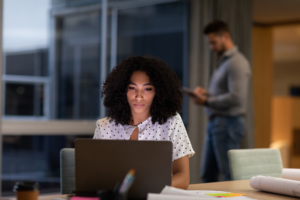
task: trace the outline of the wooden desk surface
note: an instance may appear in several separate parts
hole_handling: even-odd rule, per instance
[[[295,200],[300,198],[288,196],[258,191],[253,189],[250,185],[249,180],[240,180],[238,181],[217,182],[211,183],[199,184],[195,184],[189,185],[188,190],[213,190],[231,192],[236,193],[240,193],[244,194],[248,197],[255,199],[262,200]]]
[[[219,182],[209,183],[193,184],[188,187],[188,190],[213,190],[222,191],[245,194],[246,196],[254,199],[263,200],[299,200],[299,198],[282,195],[264,192],[257,191],[250,187],[249,180],[238,180],[240,181],[235,181]],[[50,195],[48,196],[40,196],[38,200],[66,200],[67,195]],[[15,200],[15,198],[14,198],[10,200]]]

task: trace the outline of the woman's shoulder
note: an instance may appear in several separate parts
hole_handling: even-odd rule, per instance
[[[120,124],[117,125],[114,120],[109,117],[107,117],[97,120],[96,124],[98,128],[110,128],[114,127],[123,128],[124,126]]]
[[[110,120],[110,118],[107,117],[97,120],[96,125],[97,123],[98,128],[106,127],[111,125],[115,123],[114,122],[113,120]]]
[[[179,113],[177,111],[176,114],[173,116],[169,118],[168,118],[167,122],[173,122],[177,121],[178,123],[178,121],[181,122],[182,120],[182,119]]]
[[[182,119],[179,113],[177,111],[175,115],[168,118],[167,121],[161,126],[168,128],[169,132],[169,133],[173,133],[173,130],[177,130],[176,129],[184,127]]]

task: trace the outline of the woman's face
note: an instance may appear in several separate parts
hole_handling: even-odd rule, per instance
[[[128,102],[130,106],[131,110],[132,113],[141,114],[145,114],[150,115],[150,109],[153,99],[155,95],[155,89],[153,85],[150,82],[149,78],[145,72],[139,71],[135,71],[132,75],[130,80],[130,84],[128,85],[127,98]]]

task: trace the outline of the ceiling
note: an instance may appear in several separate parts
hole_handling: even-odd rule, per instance
[[[300,23],[300,0],[253,0],[253,19],[254,23],[275,25],[278,24],[288,24],[298,22]]]

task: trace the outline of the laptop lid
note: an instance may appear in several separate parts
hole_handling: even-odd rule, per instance
[[[147,197],[147,193],[160,193],[165,185],[171,185],[172,161],[172,142],[168,141],[143,141],[121,140],[107,140],[85,139],[76,139],[75,144],[75,169],[76,191],[85,192],[94,192],[98,190],[112,190],[117,182],[121,183],[128,172],[131,168],[135,168],[135,180],[128,192],[128,197],[131,199],[144,199]]]

